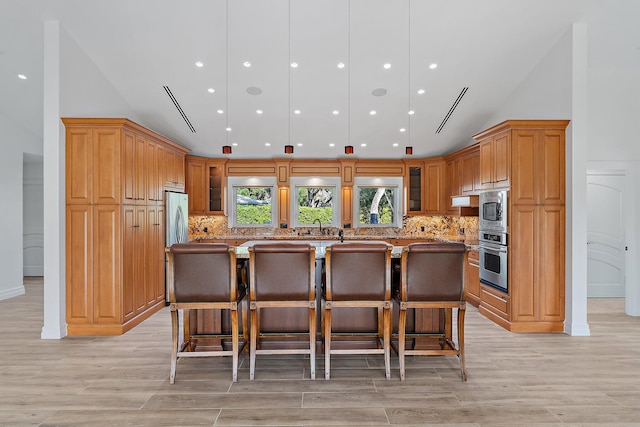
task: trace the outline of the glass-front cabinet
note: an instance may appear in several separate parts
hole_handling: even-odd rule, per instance
[[[208,209],[210,213],[214,213],[220,214],[224,213],[225,197],[224,162],[207,162],[208,182]]]
[[[405,173],[406,201],[406,213],[409,215],[418,215],[424,213],[424,204],[423,200],[424,188],[424,164],[422,161],[416,162],[405,161],[406,166]]]

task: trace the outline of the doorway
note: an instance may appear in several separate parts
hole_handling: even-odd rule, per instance
[[[25,153],[23,165],[23,277],[44,276],[44,212],[43,173],[43,156]]]

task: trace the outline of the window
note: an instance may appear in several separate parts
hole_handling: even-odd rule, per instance
[[[389,177],[391,178],[355,178],[354,219],[355,227],[401,227],[402,223],[402,199],[401,195],[402,183],[402,178]]]
[[[229,221],[229,227],[275,227],[277,215],[276,207],[277,205],[277,191],[275,178],[269,177],[263,177],[241,178],[231,177],[228,182],[230,198],[229,203],[230,208]]]
[[[323,226],[330,226],[339,227],[341,190],[340,189],[340,178],[334,177],[320,177],[308,178],[292,177],[290,181],[292,192],[291,215],[293,227],[306,226],[312,226],[320,221]]]

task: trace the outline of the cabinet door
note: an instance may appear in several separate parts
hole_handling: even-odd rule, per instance
[[[494,149],[493,147],[494,164],[493,166],[494,186],[504,187],[509,185],[511,160],[510,153],[510,131],[506,131],[494,136],[493,141]]]
[[[407,214],[420,214],[424,213],[423,196],[424,179],[423,172],[424,167],[421,162],[420,164],[407,163],[405,179],[407,188],[407,208],[406,210]]]
[[[461,159],[461,194],[475,194],[479,189],[479,166],[480,158],[478,152],[474,152],[466,155]]]
[[[92,138],[93,134],[91,128],[66,128],[66,146],[65,151],[66,161],[66,204],[89,204],[93,202],[93,149]]]
[[[164,169],[165,187],[174,188],[176,187],[178,183],[177,179],[176,162],[176,157],[177,155],[175,151],[165,146],[164,153]]]
[[[123,312],[122,314],[124,323],[135,315],[135,298],[134,294],[135,284],[134,269],[136,264],[134,260],[135,256],[135,240],[136,210],[134,206],[130,205],[124,205],[123,210],[122,250],[122,302]]]
[[[124,203],[133,204],[136,202],[136,187],[135,176],[136,160],[135,156],[136,150],[136,145],[135,136],[132,132],[124,130],[123,135],[123,154],[122,158],[123,176],[123,193]]]
[[[156,294],[156,302],[163,301],[165,300],[165,244],[164,246],[165,238],[165,231],[164,226],[165,222],[164,209],[162,205],[156,206],[156,222],[160,226],[155,226],[153,232],[155,235],[155,245],[156,249],[155,252],[158,257],[154,265],[156,270],[156,280],[155,284]]]
[[[538,206],[538,221],[540,229],[539,238],[539,270],[537,283],[539,299],[538,321],[553,321],[560,322],[564,321],[565,298],[565,206],[553,205]]]
[[[512,205],[510,215],[512,222],[510,228],[508,261],[509,281],[509,292],[511,296],[512,310],[511,321],[535,321],[537,317],[537,292],[539,256],[538,249],[539,225],[537,211],[538,207],[534,205]]]
[[[135,137],[134,170],[134,195],[136,204],[145,205],[146,203],[146,169],[145,156],[147,147],[145,138],[137,134]]]
[[[512,158],[515,166],[511,178],[511,188],[510,195],[513,204],[538,204],[538,192],[540,177],[543,173],[539,168],[539,130],[526,129],[513,130]]]
[[[184,191],[185,187],[185,176],[186,178],[185,169],[185,155],[176,151],[174,154],[174,166],[176,185],[176,189],[180,191]]]
[[[492,139],[490,138],[480,142],[479,146],[480,158],[479,175],[480,173],[480,184],[481,188],[485,189],[493,187],[493,166],[494,162],[493,149]]]
[[[224,200],[226,186],[224,172],[224,162],[207,162],[206,177],[207,182],[204,189],[208,189],[207,197],[208,205],[207,207],[210,214],[224,214],[225,198]]]
[[[480,292],[479,269],[479,254],[477,250],[471,250],[467,252],[467,262],[465,272],[465,291],[468,301],[477,307],[479,305],[481,296]]]
[[[145,245],[145,269],[146,274],[144,280],[145,304],[148,307],[153,305],[156,301],[158,275],[157,264],[159,259],[157,242],[156,231],[159,226],[157,208],[153,206],[146,207],[146,223],[147,229],[144,235]]]
[[[342,197],[341,202],[342,220],[341,218],[343,228],[352,228],[353,214],[353,186],[342,186]]]
[[[444,205],[445,192],[444,177],[444,163],[442,160],[437,162],[429,162],[425,164],[425,213],[435,215],[443,214],[445,210]]]
[[[155,149],[156,153],[156,164],[154,169],[156,174],[156,178],[155,178],[157,186],[156,189],[156,201],[161,205],[164,199],[165,179],[165,170],[164,147],[158,144]]]
[[[206,164],[204,159],[195,159],[189,158],[186,163],[187,176],[186,177],[186,191],[189,196],[189,214],[198,215],[204,215],[207,208],[206,209],[207,192],[208,186],[206,186]]]
[[[547,204],[565,205],[565,130],[554,130],[542,130],[540,135],[539,166],[540,186],[539,195],[540,204]]]
[[[93,171],[93,200],[95,204],[118,204],[121,200],[121,145],[120,138],[121,130],[116,128],[96,128],[92,130],[93,148],[93,157],[91,167]]]
[[[459,208],[452,206],[452,201],[451,196],[458,195],[460,194],[460,180],[459,176],[460,168],[460,159],[458,158],[447,161],[446,166],[447,173],[446,188],[447,188],[446,195],[446,210],[447,214],[452,215],[459,215],[460,211]]]
[[[145,237],[147,233],[147,208],[141,206],[135,208],[134,240],[134,267],[133,271],[134,275],[134,310],[136,315],[141,313],[147,308],[146,289],[147,282],[146,277],[147,273],[146,268],[146,263],[147,257],[146,253],[149,249],[145,246],[146,241]]]
[[[93,324],[120,324],[121,320],[120,302],[121,298],[120,260],[121,234],[121,207],[117,205],[95,205],[94,210],[94,228],[93,257],[94,261],[93,274],[93,293],[94,303]]]
[[[159,201],[158,198],[160,182],[158,180],[158,175],[157,171],[158,165],[158,151],[157,149],[158,145],[152,141],[148,139],[146,143],[146,150],[144,159],[145,167],[144,165],[145,184],[146,194],[145,198],[148,204],[154,204]]]
[[[66,211],[66,321],[70,324],[85,324],[93,322],[93,270],[94,266],[93,259],[93,207],[89,205],[67,205]]]

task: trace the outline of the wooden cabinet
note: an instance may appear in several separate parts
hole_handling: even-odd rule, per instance
[[[189,196],[188,202],[189,206],[188,210],[190,215],[204,215],[207,210],[207,192],[205,186],[207,181],[206,166],[206,159],[197,157],[188,156],[186,160],[186,192]]]
[[[406,202],[406,213],[409,215],[416,215],[424,213],[424,205],[423,201],[424,189],[424,162],[420,161],[405,161],[406,166],[405,171],[405,182],[407,199]]]
[[[456,157],[446,161],[446,199],[446,213],[449,215],[459,215],[459,208],[453,207],[451,197],[457,195],[461,194],[460,187],[460,157]]]
[[[461,158],[461,169],[460,173],[461,181],[460,190],[463,195],[470,195],[478,194],[478,192],[481,188],[480,183],[480,157],[479,150],[477,149],[464,154]]]
[[[480,185],[483,189],[509,186],[510,158],[510,131],[505,131],[489,137],[480,141],[480,162],[479,166],[480,176]]]
[[[440,159],[434,159],[425,161],[425,179],[424,202],[424,208],[425,214],[432,215],[443,215],[445,211],[445,165],[444,160]]]
[[[186,191],[189,196],[189,213],[193,215],[218,215],[224,213],[225,176],[224,171],[226,160],[216,161],[206,158],[191,156],[187,156],[186,163]]]
[[[466,255],[465,278],[465,295],[468,302],[477,307],[480,303],[481,294],[480,293],[479,268],[479,254],[478,250],[468,250]]]
[[[165,187],[174,191],[182,192],[185,191],[185,154],[173,149],[165,148],[163,158],[164,156],[164,175]]]
[[[173,152],[173,168],[177,171],[176,159],[184,159],[187,149],[126,119],[62,118],[66,128],[66,261],[66,310],[67,330],[69,335],[114,335],[124,333],[164,306],[165,289],[164,272],[164,209],[162,203],[165,179],[165,152]]]
[[[565,129],[569,122],[565,120],[509,120],[475,136],[480,142],[480,152],[481,186],[503,186],[510,182],[508,203],[509,221],[508,295],[482,285],[479,311],[509,330],[517,332],[561,332],[564,328],[565,278]]]
[[[512,159],[519,165],[512,171],[510,195],[514,204],[548,204],[565,205],[565,162],[564,131],[556,129],[515,129],[513,133]]]

